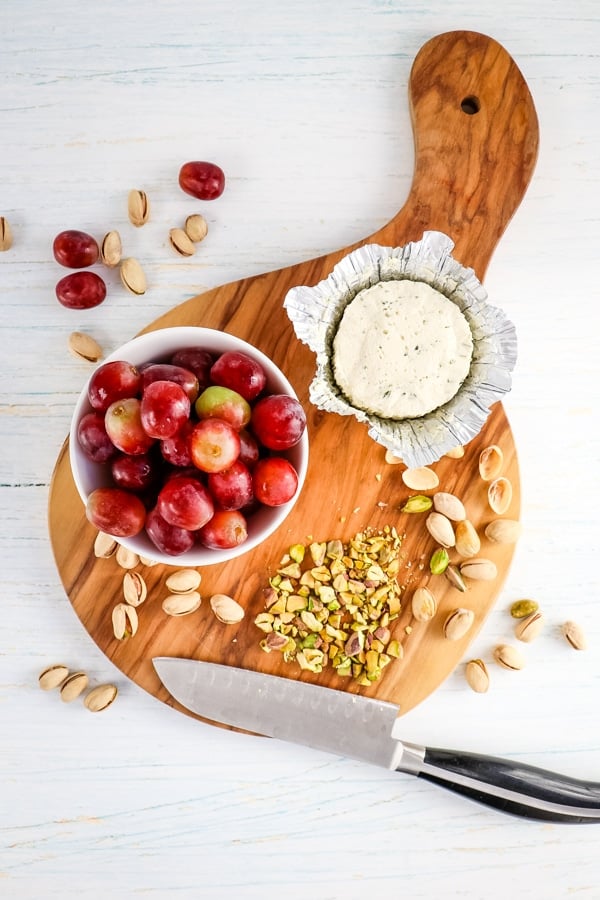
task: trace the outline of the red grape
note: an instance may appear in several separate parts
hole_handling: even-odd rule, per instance
[[[108,435],[118,449],[130,455],[138,455],[146,453],[154,443],[154,439],[145,432],[141,420],[140,401],[134,397],[116,401],[109,406],[105,414],[105,424]]]
[[[151,364],[141,369],[141,389],[143,393],[150,383],[158,381],[169,381],[178,384],[185,392],[191,402],[194,402],[199,393],[199,385],[198,380],[194,372],[183,367],[170,364]]]
[[[240,449],[239,460],[244,463],[247,467],[251,469],[259,459],[259,448],[257,443],[253,436],[243,428],[238,432],[240,440]]]
[[[161,440],[160,445],[161,453],[166,462],[179,467],[185,467],[193,465],[190,452],[189,441],[190,435],[194,426],[193,422],[188,420],[176,434],[169,438]]]
[[[210,200],[218,198],[223,192],[225,185],[225,175],[221,168],[214,163],[202,161],[192,161],[184,164],[181,168],[179,174],[179,185],[183,191],[201,200]]]
[[[249,423],[251,415],[251,409],[249,404],[240,394],[226,387],[212,385],[205,389],[195,402],[195,411],[200,419],[217,418],[229,422],[237,431]]]
[[[76,230],[66,230],[56,236],[53,243],[53,251],[56,261],[64,267],[76,269],[87,267],[97,262],[99,257],[99,247],[94,237],[82,231]]]
[[[168,524],[155,507],[147,514],[145,523],[148,536],[154,545],[162,552],[171,556],[179,555],[191,549],[196,541],[194,535],[191,531]]]
[[[181,476],[175,476],[168,480],[159,493],[156,506],[158,513],[171,525],[186,529],[190,531],[196,531],[208,522],[214,513],[214,505],[210,494],[197,478]]]
[[[62,305],[71,309],[85,309],[92,308],[103,302],[106,296],[106,285],[102,278],[93,272],[76,272],[62,278],[56,285],[55,290],[57,298]]]
[[[279,451],[288,449],[298,443],[306,427],[306,416],[300,403],[293,397],[282,394],[268,396],[258,401],[252,412],[251,426],[254,433],[259,442],[269,449]]]
[[[100,530],[117,537],[129,537],[137,535],[143,528],[146,517],[146,512],[143,502],[135,495],[116,487],[104,487],[95,489],[88,497],[86,507],[86,516],[91,523]]]
[[[253,487],[255,496],[258,501],[268,506],[279,506],[291,500],[296,492],[298,484],[298,477],[296,471],[290,462],[282,457],[268,457],[258,461],[252,473]]]
[[[235,351],[227,351],[220,356],[211,368],[211,378],[214,384],[223,386],[235,391],[248,401],[252,401],[259,395],[266,385],[266,374],[262,366],[256,361],[243,352]]]
[[[215,501],[219,504],[220,508],[226,510],[235,510],[248,506],[254,499],[252,477],[248,468],[238,459],[228,468],[220,472],[208,474],[207,483],[208,488]]]
[[[100,411],[106,411],[111,404],[117,400],[133,397],[138,393],[141,383],[141,377],[137,368],[126,361],[113,361],[102,364],[93,374],[88,385],[88,398],[91,406]]]
[[[198,539],[204,546],[215,549],[226,549],[233,548],[244,542],[248,535],[246,518],[238,511],[217,510],[210,521],[198,532]]]
[[[188,420],[191,406],[189,398],[181,386],[171,381],[154,381],[147,386],[142,395],[140,410],[141,423],[146,434],[158,439],[171,438],[184,424]]]
[[[158,468],[155,460],[148,453],[135,456],[120,453],[111,463],[111,472],[113,480],[118,487],[133,491],[143,491],[152,485],[158,477]]]
[[[117,455],[118,451],[106,432],[104,416],[101,412],[93,411],[83,416],[78,425],[77,436],[79,444],[87,458],[98,463],[106,463]]]
[[[241,445],[237,431],[228,423],[219,419],[207,419],[198,423],[193,427],[190,437],[190,454],[194,465],[199,469],[205,472],[217,472],[227,468],[236,460],[239,455]]]
[[[210,384],[210,371],[214,361],[213,355],[208,351],[198,348],[183,348],[172,355],[170,362],[173,365],[178,366],[193,372],[197,378],[199,383],[199,390],[201,391]]]

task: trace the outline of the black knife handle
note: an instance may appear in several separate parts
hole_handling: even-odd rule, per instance
[[[500,758],[473,753],[437,748],[424,748],[423,762],[414,774],[476,801],[510,814],[526,818],[568,823],[583,823],[600,822],[600,784],[576,779],[539,768]]]

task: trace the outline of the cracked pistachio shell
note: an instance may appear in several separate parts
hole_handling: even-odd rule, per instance
[[[488,503],[493,512],[499,515],[503,515],[508,509],[512,501],[513,492],[512,485],[509,479],[505,477],[500,477],[492,481],[488,489]]]
[[[197,590],[201,582],[201,575],[196,569],[188,568],[184,568],[171,573],[167,578],[165,584],[168,590],[172,593],[186,593]]]
[[[65,680],[69,674],[69,668],[63,664],[55,664],[43,670],[39,675],[38,682],[41,689],[46,691],[54,689],[60,686]]]
[[[427,518],[425,523],[427,529],[436,542],[445,548],[450,548],[454,546],[456,541],[454,530],[450,521],[447,517],[438,512],[431,512]]]
[[[462,639],[468,632],[472,626],[474,621],[474,611],[464,608],[457,608],[449,614],[444,623],[443,629],[445,638],[454,641]]]
[[[497,445],[490,445],[481,452],[479,458],[479,469],[480,477],[485,481],[492,481],[500,475],[504,462],[504,457],[501,448]]]
[[[427,467],[417,467],[415,468],[408,468],[402,472],[402,480],[407,487],[413,490],[419,491],[434,490],[439,484],[439,479],[436,473],[431,469]]]
[[[118,266],[121,261],[122,255],[122,246],[120,234],[117,230],[112,230],[105,235],[102,241],[100,250],[101,260],[107,267],[112,268]]]
[[[576,650],[583,650],[587,649],[587,640],[581,627],[576,623],[572,621],[568,621],[563,624],[561,630],[563,635],[572,648]]]
[[[113,536],[100,531],[99,530],[94,543],[94,553],[97,558],[109,558],[115,554],[118,546],[117,542]]]
[[[61,700],[66,703],[71,702],[77,698],[87,688],[89,681],[87,674],[84,672],[76,672],[69,676],[62,684],[60,691]]]
[[[525,659],[519,650],[511,645],[501,644],[494,649],[493,655],[496,662],[503,668],[511,670],[521,670],[525,665]]]
[[[229,596],[222,594],[216,594],[210,597],[211,608],[214,614],[219,621],[225,624],[235,624],[241,621],[244,617],[245,613],[243,608],[239,603]]]
[[[169,241],[171,246],[178,255],[185,257],[193,256],[196,251],[195,245],[184,229],[178,227],[170,228],[169,235]]]
[[[101,684],[89,691],[84,699],[84,705],[90,712],[99,712],[104,710],[113,703],[117,696],[118,692],[116,685],[112,684]]]
[[[493,580],[497,575],[497,566],[492,560],[481,558],[471,558],[460,564],[459,569],[462,576],[475,580],[485,580],[483,581]]]
[[[515,636],[521,641],[528,643],[536,639],[541,632],[545,623],[545,618],[541,612],[537,611],[520,620],[515,627]]]
[[[162,609],[168,616],[177,617],[187,615],[196,611],[201,606],[201,595],[196,591],[189,591],[185,593],[171,593],[162,601]]]
[[[142,575],[136,572],[128,571],[124,574],[123,583],[123,593],[125,602],[134,607],[138,606],[144,602],[147,596],[147,585]]]
[[[204,217],[200,214],[192,214],[187,217],[185,222],[184,229],[189,239],[195,243],[201,242],[206,236],[208,232],[208,226]]]
[[[121,545],[117,546],[115,557],[117,564],[124,569],[134,569],[139,563],[139,557],[136,553]]]
[[[146,192],[138,189],[131,189],[128,195],[128,216],[131,223],[136,227],[140,227],[148,221],[150,213],[150,204]]]
[[[132,257],[127,257],[121,261],[119,272],[122,284],[129,292],[138,295],[142,295],[146,292],[147,286],[146,278],[143,270],[138,260]]]
[[[436,613],[437,605],[436,599],[430,590],[424,587],[420,587],[414,591],[411,602],[413,617],[420,622],[427,622],[431,620]]]

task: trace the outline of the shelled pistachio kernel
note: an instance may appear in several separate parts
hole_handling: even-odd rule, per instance
[[[538,611],[539,605],[536,600],[525,598],[514,601],[510,608],[510,616],[517,619],[525,618]]]
[[[113,703],[117,696],[118,692],[116,685],[108,683],[99,685],[95,687],[87,693],[84,699],[84,705],[90,712],[98,712],[104,710]]]
[[[87,688],[89,681],[87,674],[84,672],[77,672],[68,676],[60,688],[60,692],[61,700],[66,703],[71,702],[81,695],[82,692]]]
[[[457,566],[452,564],[448,565],[443,573],[452,586],[461,592],[466,592],[468,589],[466,584]]]
[[[201,214],[192,214],[187,217],[185,222],[184,229],[188,237],[195,243],[201,242],[206,236],[208,232],[208,226],[206,221]]]
[[[138,189],[131,189],[128,195],[128,216],[131,223],[136,227],[140,227],[148,221],[150,214],[150,204],[146,192]]]
[[[44,669],[39,675],[38,682],[41,689],[47,691],[52,690],[60,686],[69,675],[69,668],[63,664],[55,664]]]
[[[432,508],[433,502],[431,498],[425,495],[421,495],[417,494],[410,497],[401,508],[400,512],[413,513],[419,513],[427,511]]]
[[[68,346],[69,350],[76,358],[85,360],[94,363],[99,361],[103,355],[102,349],[98,343],[91,335],[78,331],[74,331],[69,335],[68,342]]]
[[[484,693],[488,691],[490,683],[489,673],[483,660],[478,658],[468,661],[465,668],[465,676],[468,684],[472,690],[478,693]]]
[[[144,295],[147,289],[147,283],[145,274],[138,260],[133,257],[127,257],[121,261],[119,269],[120,277],[123,286],[131,293],[137,295]]]
[[[122,244],[119,232],[115,230],[110,230],[104,237],[101,243],[100,254],[102,262],[109,268],[115,268],[121,262],[122,256]]]
[[[449,565],[450,558],[447,549],[443,547],[436,549],[431,557],[429,565],[431,573],[435,575],[444,574]]]
[[[180,569],[170,574],[166,579],[165,584],[168,590],[172,593],[186,593],[197,590],[201,582],[201,575],[196,569],[188,568]]]
[[[113,635],[119,640],[124,640],[134,636],[138,629],[139,622],[136,608],[126,603],[119,603],[114,608],[112,612]]]
[[[185,257],[193,256],[196,251],[194,243],[183,229],[178,227],[169,229],[169,240],[171,247],[175,250],[178,255]]]
[[[587,639],[581,627],[576,623],[572,621],[566,621],[561,628],[562,634],[573,649],[582,651],[587,649]]]
[[[9,222],[4,216],[0,216],[0,252],[7,251],[12,247],[13,241],[12,231]]]
[[[219,621],[225,624],[236,624],[244,618],[245,612],[242,606],[232,598],[227,595],[221,594],[216,594],[210,597],[210,605],[214,614]]]

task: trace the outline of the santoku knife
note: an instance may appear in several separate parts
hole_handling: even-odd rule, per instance
[[[196,714],[222,724],[364,761],[425,779],[501,811],[527,818],[569,823],[600,822],[600,784],[576,779],[508,760],[467,752],[419,746],[399,741],[391,735],[400,708],[393,704],[307,683],[228,666],[188,659],[160,657],[153,660],[156,672],[168,691],[180,704]]]

